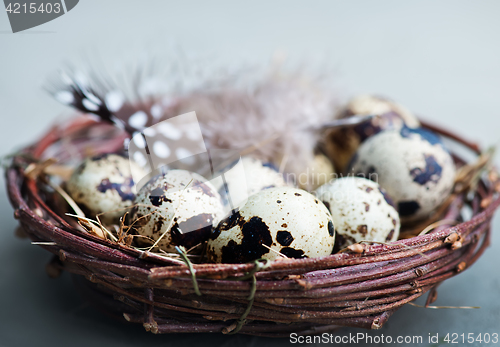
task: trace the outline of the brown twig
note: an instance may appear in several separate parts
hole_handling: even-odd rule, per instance
[[[97,124],[80,120],[78,124],[51,132],[38,143],[24,151],[24,155],[13,158],[11,167],[6,171],[8,193],[15,210],[14,214],[33,243],[56,255],[56,266],[81,277],[78,288],[86,293],[87,297],[109,313],[143,325],[153,333],[192,332],[220,332],[238,328],[240,333],[268,336],[286,336],[291,332],[310,334],[330,331],[340,326],[349,326],[370,329],[380,328],[397,309],[430,291],[435,293],[436,285],[466,270],[483,254],[490,241],[492,216],[500,204],[498,174],[479,175],[489,163],[484,156],[469,166],[463,166],[463,161],[455,156],[456,162],[463,167],[461,176],[465,183],[434,216],[425,222],[413,237],[385,244],[363,243],[356,249],[325,257],[305,259],[278,259],[248,278],[255,264],[186,264],[176,255],[148,252],[126,244],[130,239],[127,233],[133,225],[126,227],[122,221],[116,233],[116,242],[98,237],[79,229],[65,216],[59,216],[51,207],[50,195],[43,190],[46,184],[40,174],[28,178],[22,170],[62,136],[79,133],[79,142],[87,129]],[[472,208],[472,219],[457,224],[463,205]],[[439,131],[476,151],[474,145],[446,131]],[[192,279],[193,273],[203,297],[196,295]],[[473,189],[472,201],[466,195],[469,188]],[[99,228],[98,221],[86,221]],[[432,308],[446,308],[446,306],[428,306]],[[247,299],[253,291],[252,302]]]

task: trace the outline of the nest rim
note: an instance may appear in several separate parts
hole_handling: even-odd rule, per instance
[[[311,334],[346,326],[380,329],[397,309],[428,292],[427,306],[435,299],[437,285],[470,267],[483,253],[490,243],[491,219],[500,202],[494,183],[481,178],[470,204],[472,211],[471,219],[450,227],[441,227],[426,234],[400,240],[387,244],[362,244],[362,249],[316,258],[286,259],[270,262],[264,270],[254,262],[243,264],[194,264],[190,267],[146,251],[141,251],[94,236],[77,230],[49,207],[39,193],[36,180],[25,177],[22,167],[16,164],[16,156],[6,172],[8,196],[15,211],[14,215],[33,242],[42,242],[39,246],[55,254],[50,264],[53,268],[85,276],[87,286],[82,285],[84,295],[92,301],[107,305],[109,312],[120,315],[129,322],[142,323],[146,330],[156,333],[191,332],[232,332],[268,336],[286,336],[290,333]],[[53,129],[38,142],[23,151],[39,158],[47,147],[65,135]],[[463,145],[479,155],[480,147],[447,130],[422,121],[422,126]],[[446,216],[459,222],[461,208],[468,203],[464,192],[447,207]],[[252,285],[246,280],[230,281],[235,278],[241,278],[251,273],[255,281],[255,294],[247,316],[242,319]],[[75,119],[67,131],[94,125],[94,121]],[[203,295],[197,297],[193,287],[195,281]],[[466,164],[460,157],[453,156],[456,162]],[[165,297],[173,292],[180,292],[179,296]],[[484,207],[482,202],[490,199],[489,204]],[[42,244],[51,241],[54,245]]]

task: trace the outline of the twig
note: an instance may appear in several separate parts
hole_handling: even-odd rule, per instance
[[[85,217],[84,213],[72,198],[59,186],[53,183],[49,180],[47,180],[47,184],[63,197],[77,215],[79,217]]]
[[[455,220],[450,220],[444,219],[431,224],[428,226],[417,235],[419,236],[424,235],[426,234],[437,227],[445,225],[456,225],[459,223]]]
[[[52,165],[57,162],[57,159],[53,158],[48,158],[42,162],[38,163],[33,162],[27,166],[24,173],[26,177],[27,177],[31,179],[36,179],[40,174],[44,172],[46,168]]]
[[[284,258],[289,258],[280,252],[275,250],[268,246],[264,244],[261,245],[273,252]]]
[[[407,303],[412,306],[421,308],[438,309],[479,309],[482,307],[474,306],[424,306],[420,305],[410,302]]]
[[[381,245],[395,246],[399,246],[415,252],[415,253],[427,258],[429,258],[427,255],[421,252],[417,251],[412,247],[408,246],[404,244],[398,243],[393,243],[374,241],[363,240],[358,243],[383,244]]]
[[[75,215],[68,213],[64,214],[71,217],[72,217],[90,222],[97,226],[101,228],[101,230],[105,231],[108,236],[114,241],[116,242],[117,240],[115,236],[106,228],[98,222],[84,216]]]

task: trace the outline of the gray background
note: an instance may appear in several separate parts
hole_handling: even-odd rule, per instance
[[[266,64],[277,51],[286,52],[292,61],[301,61],[312,66],[324,64],[330,67],[341,97],[361,92],[375,92],[393,97],[423,117],[448,126],[485,146],[498,142],[500,79],[500,1],[259,1],[239,2],[219,1],[113,1],[83,0],[69,13],[53,21],[23,33],[11,34],[5,11],[0,11],[0,155],[33,140],[54,121],[70,111],[51,99],[40,87],[61,64],[84,60],[88,54],[97,52],[102,60],[111,64],[124,55],[140,56],[145,52],[165,52],[177,44],[191,55],[214,56],[220,61],[236,65],[248,62]],[[147,333],[139,326],[126,326],[105,317],[85,304],[76,293],[67,274],[56,280],[48,279],[43,269],[50,256],[44,251],[12,236],[17,225],[6,197],[2,176],[0,190],[0,346],[96,346],[179,345],[185,343],[212,345],[286,345],[287,341],[238,336],[206,335],[184,335],[156,336]],[[493,244],[473,268],[441,285],[437,305],[480,306],[479,310],[433,310],[407,306],[397,312],[382,330],[369,334],[402,335],[422,335],[426,339],[429,333],[500,333],[500,278],[497,267],[500,261],[499,218],[494,221]],[[338,333],[359,332],[353,328]]]

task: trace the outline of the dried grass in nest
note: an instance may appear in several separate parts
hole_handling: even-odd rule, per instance
[[[436,287],[443,281],[470,267],[481,255],[489,244],[491,219],[500,202],[499,195],[500,181],[496,172],[490,166],[490,154],[481,155],[476,163],[467,164],[455,155],[459,171],[457,188],[447,202],[430,218],[400,240],[392,243],[358,243],[337,254],[321,258],[301,259],[280,258],[272,263],[258,261],[246,264],[195,264],[185,250],[179,249],[177,255],[157,253],[135,247],[127,239],[127,228],[122,222],[115,232],[106,232],[98,221],[89,221],[79,216],[75,217],[61,216],[49,207],[51,195],[45,192],[47,166],[35,175],[25,172],[34,159],[41,158],[46,149],[59,140],[52,132],[14,158],[6,173],[9,197],[24,230],[34,243],[55,255],[47,268],[51,276],[57,276],[62,269],[77,275],[79,289],[91,301],[107,311],[128,321],[142,324],[149,331],[155,333],[200,332],[238,333],[271,336],[286,336],[290,333],[309,334],[332,330],[340,326],[347,326],[378,329],[402,306],[429,292],[427,307],[436,299]],[[478,148],[447,131],[426,125],[435,131],[479,153]],[[461,221],[462,206],[470,206],[473,215],[470,220]],[[72,131],[82,133],[90,124],[71,124]],[[74,218],[79,220],[84,229],[75,227]],[[101,227],[102,234],[91,231]],[[73,133],[66,129],[65,136]]]

